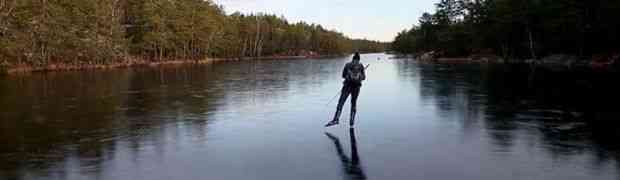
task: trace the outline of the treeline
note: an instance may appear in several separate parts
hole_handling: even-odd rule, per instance
[[[30,65],[34,66],[53,64],[107,64],[136,59],[153,61],[176,60],[195,60],[214,57],[225,58],[295,55],[337,55],[359,50],[370,52],[384,51],[386,44],[367,40],[353,40],[336,31],[326,29],[319,25],[302,22],[290,24],[285,18],[272,15],[256,14],[247,15],[239,13],[227,15],[222,7],[208,0],[0,0],[0,63],[4,65]]]
[[[478,0],[441,0],[436,5],[435,13],[424,13],[420,19],[418,24],[412,28],[399,33],[391,46],[394,51],[405,54],[435,51],[445,56],[461,56],[479,53],[491,53],[508,58],[531,58],[535,59],[552,54],[568,54],[583,57],[587,57],[594,54],[618,52],[620,39],[620,21],[616,18],[620,17],[620,1],[594,0]]]

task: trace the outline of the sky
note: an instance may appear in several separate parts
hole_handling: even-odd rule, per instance
[[[321,24],[324,28],[341,32],[351,38],[363,38],[388,42],[392,41],[398,32],[411,27],[418,22],[418,18],[425,12],[434,12],[434,4],[439,0],[214,0],[218,5],[223,5],[227,13],[239,12],[246,13],[263,13],[281,15],[291,22],[295,22],[304,21],[310,23]]]

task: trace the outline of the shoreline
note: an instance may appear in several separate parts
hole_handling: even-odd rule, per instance
[[[320,55],[316,56],[273,56],[251,57],[229,58],[208,58],[200,60],[183,60],[179,59],[175,60],[168,60],[154,61],[139,59],[141,60],[133,59],[129,59],[107,64],[100,64],[84,63],[78,64],[58,63],[54,63],[42,66],[34,66],[26,64],[8,65],[0,66],[0,75],[12,75],[21,74],[38,73],[51,72],[74,71],[99,70],[110,69],[145,67],[153,67],[175,65],[202,64],[209,64],[221,62],[247,61],[252,60],[292,60],[313,59],[317,59],[339,57],[346,56],[344,55]]]
[[[602,71],[617,72],[620,68],[620,54],[607,56],[602,58],[597,56],[594,56],[590,58],[580,58],[574,55],[558,54],[551,54],[538,59],[522,59],[514,58],[504,59],[498,55],[490,54],[472,54],[468,56],[458,57],[447,57],[436,54],[432,51],[430,52],[415,54],[397,54],[397,57],[406,58],[411,58],[417,62],[431,64],[495,64],[518,65],[528,65],[553,71],[572,71],[581,70]]]

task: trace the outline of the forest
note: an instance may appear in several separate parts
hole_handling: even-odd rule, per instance
[[[283,17],[266,14],[244,14],[236,12],[228,15],[222,7],[210,0],[0,0],[0,64],[5,67],[18,66],[44,66],[52,64],[88,65],[97,64],[111,64],[135,60],[148,61],[188,60],[201,60],[207,58],[245,58],[271,56],[321,56],[340,55],[354,51],[367,52],[385,51],[386,43],[361,39],[352,39],[337,31],[324,28],[320,25],[303,22],[291,23]]]
[[[436,5],[436,10],[432,13],[424,13],[413,27],[399,33],[392,44],[392,50],[402,54],[416,54],[434,51],[446,57],[460,57],[483,53],[492,54],[506,58],[527,59],[536,59],[555,54],[564,54],[585,59],[597,56],[602,57],[616,56],[620,53],[618,43],[620,39],[620,1],[594,0],[564,0],[560,1],[554,0],[440,0]]]

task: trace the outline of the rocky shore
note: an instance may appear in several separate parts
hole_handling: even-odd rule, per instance
[[[537,59],[508,59],[492,54],[474,54],[467,57],[442,57],[441,54],[434,51],[422,53],[417,55],[413,55],[413,58],[419,62],[426,63],[430,63],[465,64],[476,63],[485,64],[489,63],[498,64],[530,64],[553,71],[580,70],[587,69],[599,71],[615,71],[620,70],[620,53],[614,53],[594,55],[590,57],[580,57],[572,55],[562,54],[553,54]]]
[[[136,67],[145,67],[168,66],[173,65],[196,64],[207,64],[220,62],[254,60],[282,60],[299,59],[322,58],[344,56],[342,55],[324,55],[312,54],[310,55],[291,56],[285,55],[255,57],[220,58],[210,58],[198,60],[189,60],[169,59],[153,61],[154,60],[146,60],[139,58],[127,58],[110,63],[101,64],[91,63],[55,63],[44,65],[14,64],[0,64],[0,74],[10,75],[13,74],[19,74],[37,72],[68,71],[92,70],[101,69],[127,68]]]

